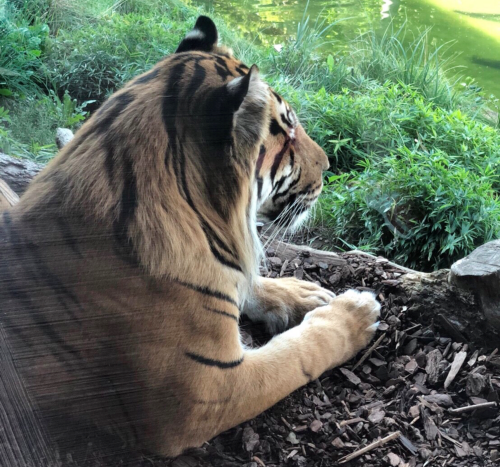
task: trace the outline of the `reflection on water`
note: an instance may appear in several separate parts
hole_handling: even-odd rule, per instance
[[[343,19],[329,31],[329,38],[334,40],[335,52],[341,53],[349,41],[353,39],[361,32],[373,27],[382,32],[392,19],[397,28],[406,20],[411,31],[431,27],[430,33],[433,43],[437,46],[453,41],[449,48],[449,53],[459,53],[452,65],[465,68],[458,70],[461,75],[473,77],[486,91],[500,98],[500,0],[310,0],[308,13],[313,19],[317,17],[323,18],[329,23]],[[201,5],[222,15],[237,29],[246,36],[254,38],[261,43],[270,45],[279,43],[295,34],[297,26],[303,15],[306,2],[299,0],[185,0],[192,5]]]

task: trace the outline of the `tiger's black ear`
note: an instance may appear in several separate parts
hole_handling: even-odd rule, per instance
[[[218,34],[216,26],[210,18],[206,16],[199,16],[193,29],[187,33],[175,52],[176,53],[195,51],[211,52],[217,44],[218,38]]]

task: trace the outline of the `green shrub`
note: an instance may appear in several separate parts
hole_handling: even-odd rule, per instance
[[[498,174],[490,167],[474,172],[462,166],[458,159],[440,151],[426,152],[402,148],[393,155],[373,164],[364,164],[364,171],[330,177],[330,182],[320,202],[332,237],[336,239],[339,246],[360,246],[385,255],[407,266],[424,270],[448,267],[455,261],[482,244],[500,236],[500,204],[497,193],[492,186],[492,181],[498,182]]]
[[[68,92],[80,101],[94,99],[100,102],[130,79],[150,68],[162,58],[174,50],[185,31],[187,25],[171,20],[167,17],[147,17],[136,14],[119,15],[113,14],[100,19],[96,24],[83,25],[77,30],[60,31],[56,40],[52,40],[48,48],[45,62],[48,78],[54,88]]]
[[[40,69],[41,65],[40,58],[44,49],[49,30],[47,26],[43,24],[38,24],[30,26],[26,23],[22,23],[16,24],[5,18],[0,18],[0,96],[10,96],[14,94],[25,94],[36,91],[41,83]]]
[[[10,154],[19,155],[40,162],[47,162],[57,153],[57,148],[54,143],[56,128],[61,127],[76,130],[85,119],[87,113],[85,109],[90,102],[79,104],[66,93],[61,100],[55,92],[51,91],[48,95],[39,97],[28,97],[19,102],[5,102],[10,112],[8,121],[4,121],[4,125],[8,130],[11,149],[4,151]]]

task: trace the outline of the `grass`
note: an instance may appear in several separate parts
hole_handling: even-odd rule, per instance
[[[459,70],[453,68],[445,46],[436,49],[428,43],[428,30],[409,38],[406,26],[396,29],[391,25],[382,35],[370,30],[351,44],[345,56],[325,55],[325,32],[336,25],[310,20],[305,13],[298,26],[296,39],[285,43],[281,51],[263,49],[248,39],[236,36],[231,27],[220,18],[215,17],[223,43],[231,46],[237,56],[249,64],[257,63],[272,86],[290,101],[310,135],[325,149],[332,163],[315,222],[322,222],[337,248],[359,247],[387,256],[411,267],[429,270],[447,266],[476,247],[500,234],[500,204],[497,197],[500,187],[500,136],[496,114],[488,110],[497,103],[487,101],[472,82],[462,82]],[[200,12],[175,1],[147,0],[0,0],[0,150],[44,162],[56,153],[53,137],[56,126],[75,128],[112,92],[174,50],[184,33],[189,30]]]

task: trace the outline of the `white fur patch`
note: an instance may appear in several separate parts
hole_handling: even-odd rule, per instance
[[[184,39],[198,39],[202,40],[206,37],[204,33],[198,29],[194,29],[188,33],[187,34]]]

